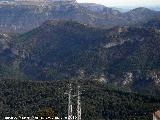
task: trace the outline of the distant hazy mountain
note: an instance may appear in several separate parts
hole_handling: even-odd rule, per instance
[[[22,3],[18,1],[13,4],[0,4],[1,8],[0,9],[0,15],[3,16],[0,20],[0,24],[1,28],[0,31],[5,32],[11,32],[15,31],[17,32],[30,30],[40,25],[45,21],[49,19],[54,19],[73,20],[78,21],[85,24],[90,24],[94,26],[103,26],[110,27],[112,26],[112,22],[110,21],[117,21],[119,20],[107,19],[106,20],[106,15],[100,14],[98,14],[85,8],[80,6],[79,4],[74,1],[57,2],[53,2],[52,4],[45,3],[41,4],[33,4],[29,2]],[[117,23],[118,22],[113,22],[113,24]]]
[[[132,9],[120,7],[112,7],[112,9],[117,10],[123,13],[127,12],[131,10],[132,10]]]
[[[117,11],[123,12],[121,13],[127,12],[131,10],[133,10],[128,8],[122,7],[112,7],[110,8],[103,5],[92,3],[80,3],[80,5],[89,9],[96,12],[104,12],[104,9],[108,9],[106,8],[111,9]]]
[[[98,27],[109,28],[116,26],[125,25],[133,25],[141,23],[144,23],[156,17],[157,16],[159,16],[159,12],[157,12],[142,8],[125,13],[121,13],[117,10],[116,10],[99,5],[93,4],[80,4],[75,1],[76,0],[58,1],[42,1],[38,2],[36,1],[32,1],[28,0],[30,1],[23,1],[5,2],[1,2],[0,5],[0,31],[3,32],[24,32],[30,30],[39,26],[44,22],[47,20],[51,19],[72,20],[77,21],[84,24],[87,24]],[[86,6],[86,5],[91,7],[83,7]],[[99,11],[104,10],[101,12]]]
[[[98,12],[103,12],[106,7],[106,6],[98,4],[92,3],[80,3],[80,5],[93,11]]]
[[[141,8],[137,8],[132,10],[128,12],[123,14],[126,19],[131,23],[129,24],[134,23],[132,24],[146,23],[151,20],[158,17],[160,14],[160,12],[158,12],[148,9],[149,8],[139,7]]]
[[[118,16],[121,14],[118,10],[117,10],[110,8],[109,8],[105,6],[93,3],[81,3],[80,5],[92,11],[97,12],[100,14],[103,14],[107,16],[113,16],[111,17]]]

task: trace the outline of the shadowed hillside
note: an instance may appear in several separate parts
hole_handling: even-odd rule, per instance
[[[6,44],[8,47],[4,49],[6,53],[1,55],[1,60],[6,70],[5,74],[1,71],[1,79],[10,78],[14,78],[38,80],[62,80],[67,78],[71,79],[73,77],[77,76],[77,72],[81,69],[85,71],[85,74],[87,78],[108,84],[115,87],[120,87],[128,91],[132,91],[141,92],[148,94],[155,94],[159,95],[159,55],[159,30],[154,28],[146,27],[131,27],[127,26],[121,27],[116,27],[109,30],[97,28],[90,27],[79,23],[74,21],[69,21],[49,20],[39,27],[27,33],[11,37]]]

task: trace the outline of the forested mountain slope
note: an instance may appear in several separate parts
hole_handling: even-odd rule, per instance
[[[95,82],[86,80],[85,82],[83,81],[79,82],[81,86],[81,90],[83,90],[81,97],[82,105],[82,120],[104,120],[108,119],[121,120],[151,120],[153,112],[160,108],[160,98],[152,96],[147,96],[131,93],[122,92],[109,88],[102,84]],[[27,81],[7,80],[3,81],[3,79],[0,83],[0,98],[1,102],[0,103],[1,107],[0,110],[0,114],[1,120],[3,120],[5,116],[12,116],[16,117],[21,116],[35,116],[40,111],[44,109],[48,109],[52,108],[56,116],[63,118],[67,116],[67,105],[68,101],[67,96],[63,94],[68,90],[67,84],[70,82],[66,81],[52,81],[48,82],[32,81]],[[76,106],[75,101],[76,103],[76,97],[73,101],[74,103],[73,107],[74,109],[73,113],[76,115],[76,109],[75,111]],[[73,94],[76,93],[76,87],[74,87]]]
[[[159,30],[154,28],[138,27],[131,27],[127,26],[123,27],[116,27],[109,30],[97,28],[90,27],[73,21],[63,21],[51,20],[46,22],[40,27],[29,32],[12,38],[9,43],[8,51],[10,51],[7,60],[10,61],[6,64],[8,65],[17,72],[17,75],[21,78],[26,77],[33,80],[62,80],[66,78],[71,78],[77,76],[77,71],[84,70],[86,77],[93,80],[103,81],[116,87],[123,87],[128,90],[132,90],[139,91],[136,87],[140,88],[140,92],[144,91],[151,94],[154,93],[159,93],[159,55]],[[143,87],[141,88],[139,83],[143,84]],[[6,77],[9,78],[10,74]]]

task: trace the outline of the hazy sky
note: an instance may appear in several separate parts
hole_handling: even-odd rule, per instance
[[[150,6],[156,6],[160,5],[160,0],[77,0],[78,2],[82,2],[95,3],[102,4],[108,6],[137,6],[141,7]]]

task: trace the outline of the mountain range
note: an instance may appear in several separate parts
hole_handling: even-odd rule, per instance
[[[159,25],[160,21],[157,20],[156,27],[153,26],[156,20],[148,22],[147,27],[146,24],[136,27],[125,26],[121,27],[115,27],[110,29],[98,28],[93,27],[79,23],[74,21],[54,20],[49,20],[44,23],[39,27],[29,32],[22,34],[2,34],[1,41],[1,50],[0,54],[1,64],[1,79],[8,79],[12,78],[17,79],[48,80],[57,80],[70,79],[74,77],[76,78],[79,70],[84,71],[86,78],[98,81],[106,84],[112,86],[125,89],[128,91],[159,95],[159,87],[160,83],[159,78],[159,59],[160,47],[159,49],[160,32],[157,25]]]
[[[25,32],[33,29],[39,26],[44,22],[49,19],[73,20],[85,24],[91,25],[96,27],[111,28],[116,26],[127,25],[139,25],[139,23],[145,23],[155,18],[160,15],[160,12],[156,11],[153,11],[146,8],[138,8],[130,11],[126,13],[122,13],[117,10],[100,5],[92,4],[82,4],[78,3],[74,0],[61,1],[61,0],[44,1],[36,0],[38,1],[32,0],[27,0],[25,1],[17,0],[15,1],[1,1],[0,4],[0,17],[1,15],[0,24],[0,31],[4,33],[8,32],[12,33],[19,32]],[[101,14],[98,13],[101,12]]]
[[[7,116],[29,116],[38,115],[44,110],[48,110],[55,115],[65,117],[67,114],[67,98],[64,94],[68,89],[67,85],[72,82],[73,88],[72,94],[76,94],[77,84],[81,85],[82,118],[86,120],[125,120],[148,120],[152,119],[152,113],[160,108],[160,46],[160,12],[142,7],[131,10],[127,12],[121,12],[116,8],[111,8],[101,5],[90,3],[79,3],[74,0],[10,0],[6,1],[0,1],[0,89],[0,120]],[[73,97],[73,108],[76,108],[76,99]]]

